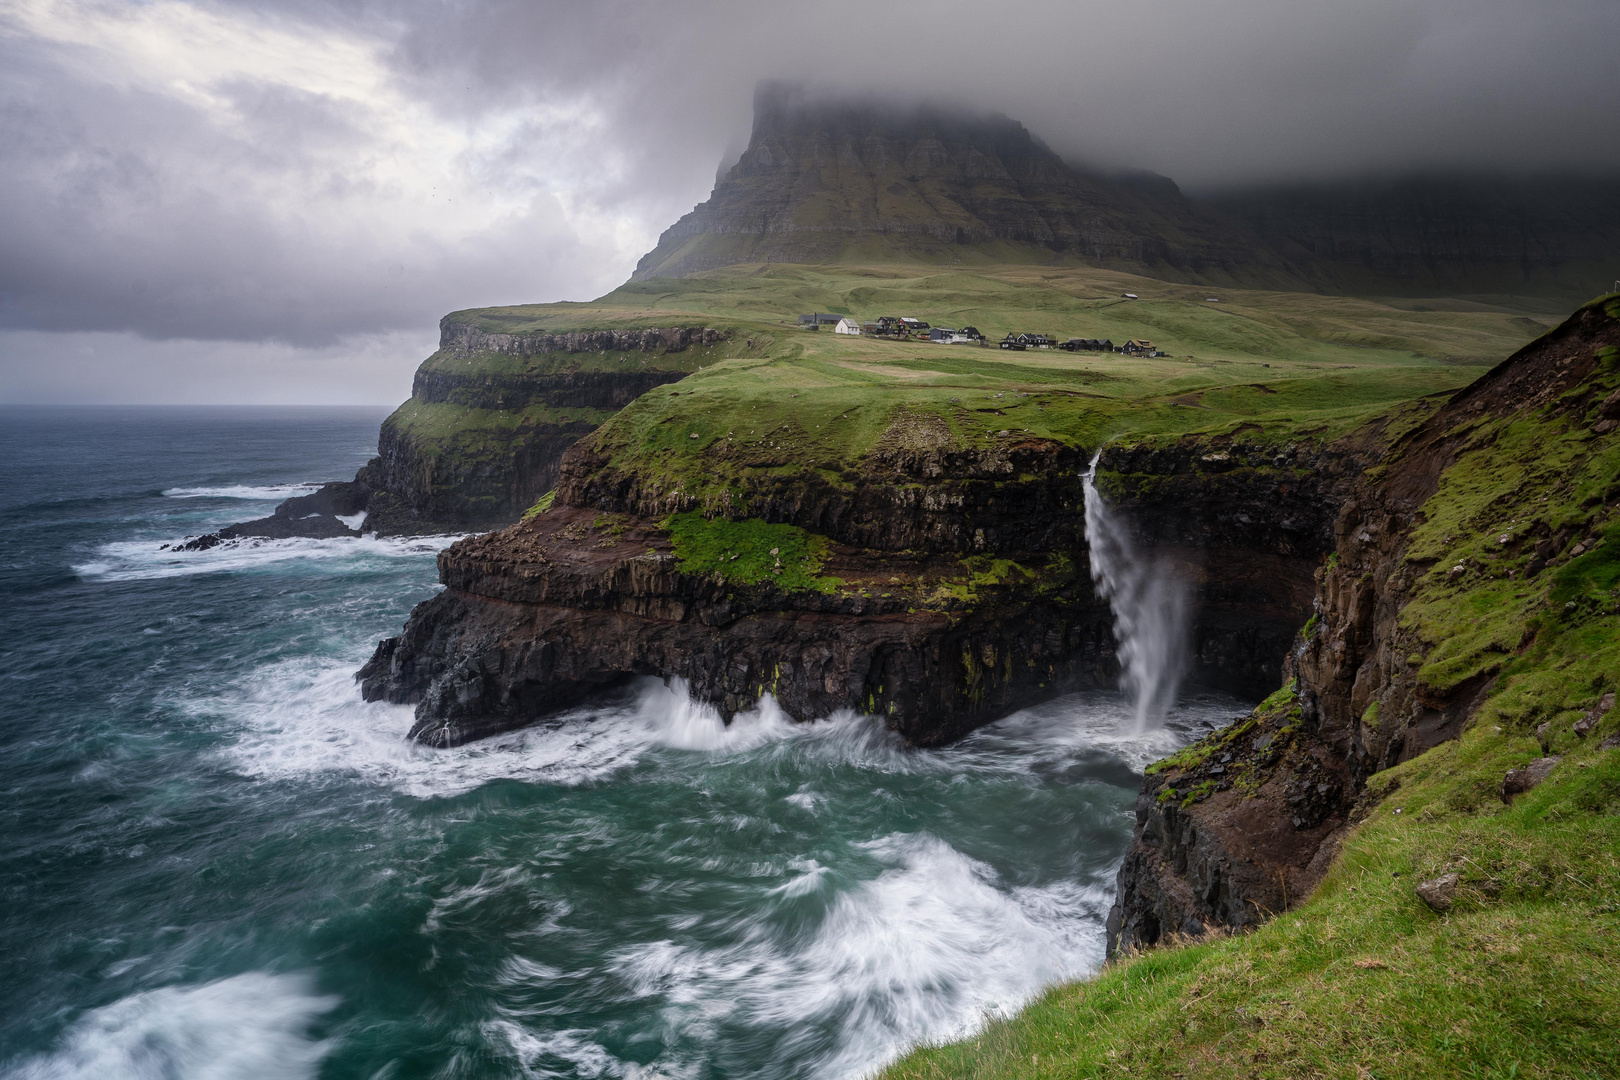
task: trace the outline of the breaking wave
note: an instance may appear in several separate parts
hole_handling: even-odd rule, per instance
[[[310,1036],[312,1025],[338,1004],[337,998],[315,994],[309,979],[300,976],[248,973],[193,987],[167,987],[138,993],[84,1014],[65,1034],[54,1052],[17,1063],[6,1074],[18,1080],[222,1080],[233,1077],[253,1077],[257,1080],[303,1080],[314,1075],[330,1044]]]
[[[233,485],[190,487],[176,487],[163,490],[162,495],[171,498],[219,498],[266,501],[279,500],[310,494],[317,490],[320,485],[311,483],[292,483],[288,484],[252,485],[237,484]]]
[[[361,537],[268,539],[247,537],[227,541],[203,551],[175,551],[172,546],[182,541],[171,541],[167,546],[151,541],[122,541],[101,545],[90,560],[71,567],[81,578],[112,581],[150,580],[208,574],[273,570],[277,565],[297,561],[314,564],[346,562],[358,559],[393,560],[431,555],[457,540],[457,535],[381,538],[371,535]]]

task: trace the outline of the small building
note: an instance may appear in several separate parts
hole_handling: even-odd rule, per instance
[[[861,331],[864,336],[878,336],[881,332],[879,322],[867,322],[861,324]]]
[[[928,334],[928,340],[935,343],[951,343],[957,334],[957,331],[951,328],[939,327],[931,327]]]
[[[857,321],[847,316],[838,320],[834,328],[836,334],[852,335],[857,336],[862,335],[862,325]]]
[[[1021,341],[1021,336],[1012,334],[1010,331],[1005,338],[998,344],[1001,349],[1017,351],[1025,351],[1028,346]]]
[[[877,335],[894,336],[900,336],[905,334],[906,330],[903,324],[903,320],[898,317],[888,316],[882,316],[877,320],[876,331]]]
[[[1150,340],[1143,339],[1130,339],[1120,348],[1121,352],[1127,355],[1149,357],[1157,355],[1157,350]]]
[[[798,323],[801,327],[810,328],[816,328],[823,325],[834,325],[840,320],[840,316],[828,313],[811,313],[798,316]]]
[[[1055,344],[1055,340],[1046,334],[1019,334],[1017,340],[1026,348],[1036,348],[1043,349],[1050,348]]]

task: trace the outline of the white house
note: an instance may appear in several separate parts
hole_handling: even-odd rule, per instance
[[[835,326],[834,332],[838,334],[855,335],[859,336],[862,332],[861,324],[855,319],[848,317],[844,317],[839,320]]]

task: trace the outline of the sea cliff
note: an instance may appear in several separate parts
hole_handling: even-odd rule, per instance
[[[1139,803],[1137,834],[1120,873],[1119,897],[1109,922],[1110,951],[1149,946],[1168,934],[1198,935],[1213,927],[1247,928],[1306,899],[1323,878],[1347,830],[1366,812],[1378,774],[1457,738],[1484,710],[1549,747],[1561,732],[1537,726],[1565,708],[1596,709],[1615,676],[1601,676],[1596,685],[1538,686],[1527,700],[1526,683],[1562,681],[1544,668],[1564,659],[1549,637],[1599,634],[1614,621],[1615,599],[1602,586],[1612,578],[1614,507],[1620,498],[1614,467],[1620,408],[1620,302],[1593,303],[1477,381],[1395,441],[1377,468],[1346,487],[1334,517],[1332,555],[1316,572],[1313,613],[1286,658],[1287,683],[1248,719],[1150,769]]]
[[[904,414],[892,424],[911,437],[880,439],[851,486],[766,484],[748,494],[749,519],[704,518],[692,496],[661,491],[614,468],[593,438],[568,451],[554,503],[515,527],[456,543],[439,557],[445,592],[418,608],[400,637],[386,640],[359,675],[366,697],[417,704],[416,738],[448,746],[545,716],[604,686],[639,674],[682,678],[692,694],[731,715],[770,693],[793,715],[809,720],[847,708],[875,714],[916,745],[937,745],[1028,704],[1072,689],[1112,685],[1117,675],[1112,612],[1093,587],[1083,510],[1086,451],[1047,440],[1009,438],[983,452],[919,451],[918,418]],[[1274,682],[1294,633],[1308,614],[1311,574],[1328,547],[1336,501],[1378,444],[1370,428],[1325,446],[1301,439],[1275,448],[1230,436],[1183,438],[1155,448],[1108,447],[1097,472],[1121,504],[1177,542],[1199,597],[1195,676],[1256,697]],[[730,569],[739,558],[766,570],[753,580]]]

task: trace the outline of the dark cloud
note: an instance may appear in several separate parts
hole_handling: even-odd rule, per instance
[[[418,0],[386,5],[346,0],[99,5],[91,0],[19,0],[0,21],[0,330],[124,334],[142,338],[287,344],[342,367],[341,343],[428,333],[439,314],[460,306],[594,296],[624,278],[663,227],[708,194],[717,161],[740,148],[755,82],[770,77],[956,100],[1013,115],[1065,156],[1100,168],[1151,168],[1193,188],[1434,168],[1540,171],[1620,170],[1620,102],[1607,86],[1620,19],[1614,0],[1362,0],[1355,4],[1290,0],[968,3],[963,0],[835,0],[817,5],[753,2]]]

